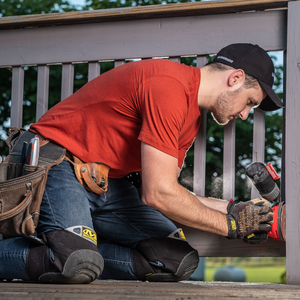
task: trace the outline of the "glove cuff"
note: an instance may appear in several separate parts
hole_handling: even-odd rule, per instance
[[[228,231],[228,237],[229,239],[233,239],[237,238],[238,234],[238,230],[236,221],[235,220],[232,216],[228,214],[226,217],[227,217]]]
[[[230,199],[227,207],[227,212],[230,213],[233,207],[240,202],[242,201],[238,200],[235,200],[231,199],[231,201]]]

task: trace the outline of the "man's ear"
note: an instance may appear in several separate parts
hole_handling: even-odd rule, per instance
[[[236,69],[229,75],[228,79],[228,83],[229,87],[235,87],[239,88],[240,87],[244,84],[245,76],[245,72],[241,69]]]

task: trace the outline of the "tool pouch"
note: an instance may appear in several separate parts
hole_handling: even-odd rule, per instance
[[[46,183],[48,171],[53,166],[60,163],[63,159],[65,155],[65,149],[62,147],[47,140],[41,140],[39,155],[39,161],[37,166],[26,165],[20,163],[22,149],[24,141],[28,142],[36,135],[23,129],[15,129],[10,135],[6,141],[10,149],[10,153],[6,158],[4,162],[0,164],[0,232],[4,237],[25,236],[27,237],[33,234],[38,223],[41,203]]]
[[[79,158],[67,151],[66,159],[73,164],[74,168],[75,174],[78,180],[86,189],[95,193],[99,195],[107,191],[108,183],[108,175],[110,166],[101,162],[87,163],[82,162]]]

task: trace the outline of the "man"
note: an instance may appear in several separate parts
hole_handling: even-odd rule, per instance
[[[23,238],[12,238],[1,241],[0,254],[1,259],[0,278],[18,278],[58,283],[87,283],[97,279],[127,279],[157,281],[176,281],[186,279],[197,268],[198,252],[186,242],[182,231],[178,230],[171,220],[196,228],[232,238],[243,238],[253,233],[270,231],[273,213],[267,201],[258,199],[239,204],[196,196],[182,187],[177,180],[186,152],[194,141],[200,122],[200,108],[209,109],[217,122],[223,125],[235,118],[246,119],[251,108],[259,106],[265,110],[273,110],[283,106],[272,90],[274,67],[267,53],[256,45],[246,44],[234,44],[222,49],[211,64],[200,69],[183,65],[166,60],[149,60],[125,64],[100,76],[87,84],[74,94],[51,109],[35,124],[30,127],[29,131],[68,149],[68,159],[50,169],[43,199],[37,233],[45,240],[45,245],[35,244]],[[78,175],[78,160],[86,163],[79,176],[85,177],[87,163],[101,162],[110,167],[107,191],[101,194],[92,192],[77,180],[74,171]],[[94,178],[99,186],[106,185],[104,174]],[[141,184],[136,180],[129,181],[136,172],[141,172]],[[94,237],[98,235],[97,247]]]

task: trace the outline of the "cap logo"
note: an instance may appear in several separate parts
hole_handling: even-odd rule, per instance
[[[275,78],[275,75],[273,71],[272,73],[272,77]]]
[[[231,63],[233,63],[233,60],[223,56],[218,56],[217,59],[222,59],[227,61]]]

